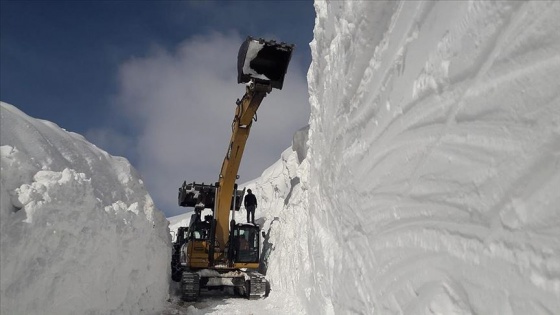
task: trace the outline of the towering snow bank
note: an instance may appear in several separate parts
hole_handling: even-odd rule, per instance
[[[560,108],[560,3],[552,1],[510,2],[352,1],[344,2],[317,2],[317,16],[312,47],[313,62],[308,75],[312,110],[310,119],[308,205],[310,220],[303,228],[308,228],[309,263],[299,262],[313,270],[312,289],[306,296],[310,313],[453,314],[546,314],[560,311]]]
[[[316,309],[306,310],[305,296],[311,292],[313,271],[310,263],[308,234],[311,228],[308,215],[307,186],[309,170],[307,160],[302,156],[306,151],[307,127],[294,135],[294,145],[282,153],[280,160],[264,171],[261,177],[252,182],[246,184],[246,188],[251,188],[259,200],[255,215],[256,221],[262,228],[263,233],[260,271],[264,274],[271,284],[271,292],[266,301],[266,314],[295,314],[312,313],[321,314]],[[238,221],[245,222],[245,213],[243,207]]]
[[[150,313],[161,308],[167,296],[170,249],[167,222],[161,212],[157,210],[137,174],[125,158],[111,156],[86,141],[82,136],[65,131],[50,122],[31,118],[11,105],[1,102],[1,156],[0,263],[1,279],[0,314],[133,314]]]

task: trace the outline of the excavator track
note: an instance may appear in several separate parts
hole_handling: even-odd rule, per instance
[[[249,294],[248,299],[259,299],[264,296],[268,296],[269,290],[269,286],[268,282],[262,274],[258,273],[250,273],[249,288]]]
[[[182,287],[182,299],[185,301],[197,301],[200,293],[200,278],[198,273],[196,273],[185,271],[182,275],[181,285]]]

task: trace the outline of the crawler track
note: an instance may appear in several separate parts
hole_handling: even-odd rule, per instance
[[[200,281],[199,274],[186,271],[182,275],[181,286],[182,284],[182,299],[185,301],[196,301],[200,294]]]
[[[251,299],[258,299],[264,296],[268,296],[269,290],[268,283],[264,276],[265,275],[263,275],[259,273],[251,273],[249,274],[250,278],[249,283],[250,283],[249,288],[249,294],[248,298]]]

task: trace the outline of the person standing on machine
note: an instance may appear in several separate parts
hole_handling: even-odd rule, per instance
[[[247,194],[244,199],[244,205],[247,211],[247,223],[255,223],[254,220],[255,210],[257,207],[257,201],[255,195],[253,194],[251,189],[247,189]],[[253,218],[250,220],[251,216]]]

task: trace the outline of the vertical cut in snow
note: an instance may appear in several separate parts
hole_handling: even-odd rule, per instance
[[[109,155],[88,142],[81,136],[64,130],[50,122],[29,117],[10,104],[1,103],[0,140],[1,165],[0,252],[0,314],[151,314],[163,308],[168,295],[170,240],[166,221],[162,213],[156,209],[139,176],[126,159]]]
[[[452,314],[548,314],[560,309],[560,144],[560,32],[560,3],[552,1],[510,2],[465,1],[459,2],[404,1],[328,2],[319,1],[315,3],[317,14],[312,50],[313,60],[308,76],[312,109],[310,118],[308,203],[309,229],[309,256],[313,274],[307,299],[309,313],[317,312],[316,305],[326,305],[319,313]]]

